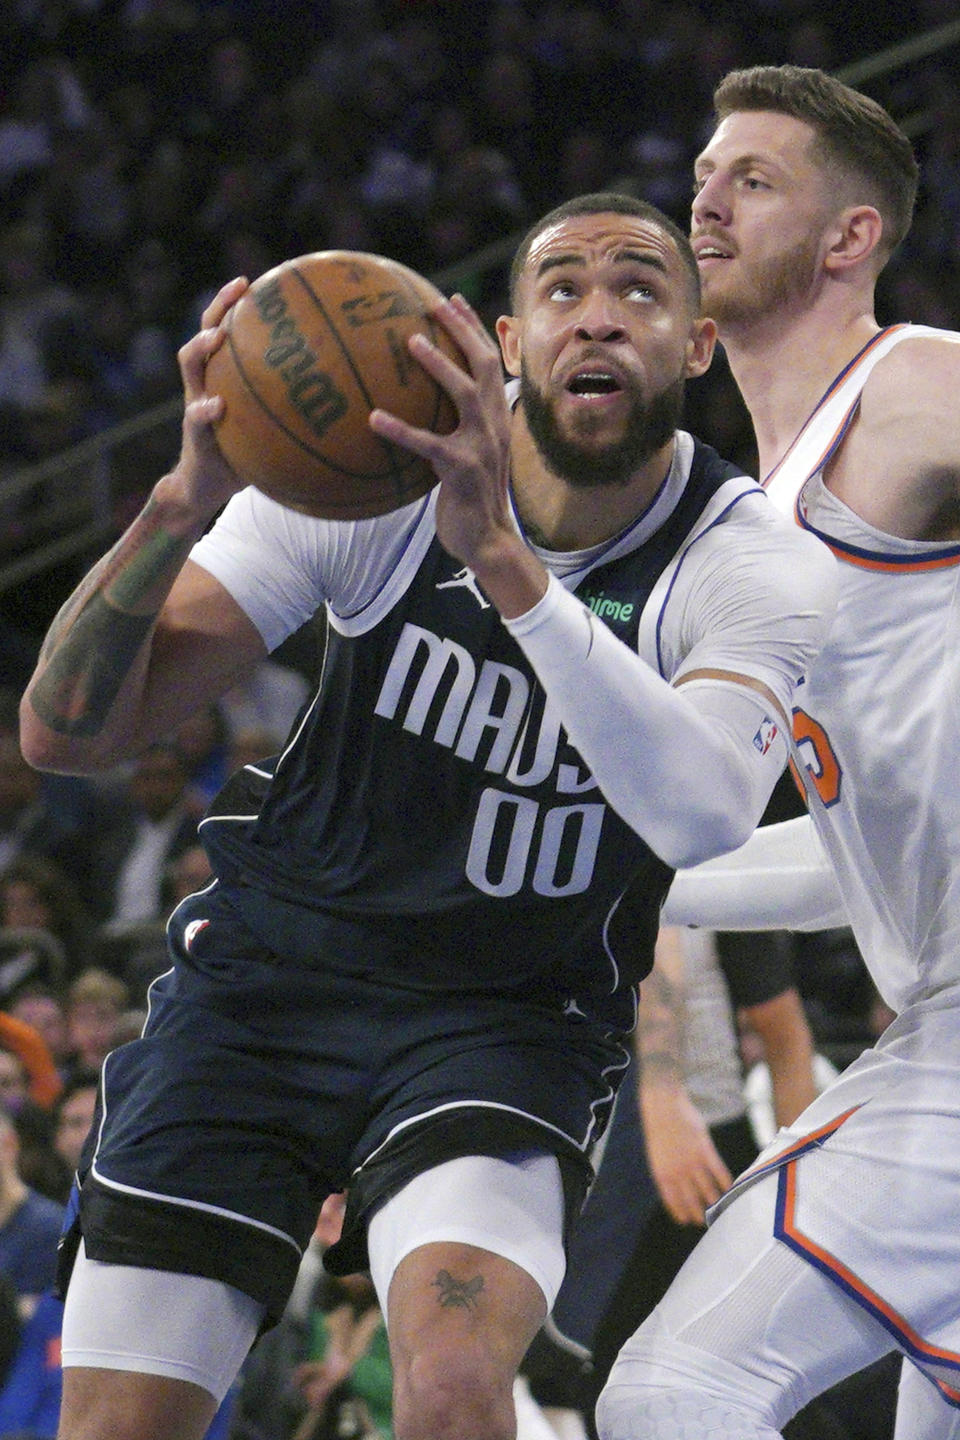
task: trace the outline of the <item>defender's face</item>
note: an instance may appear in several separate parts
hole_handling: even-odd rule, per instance
[[[546,230],[533,242],[520,283],[515,316],[501,318],[497,327],[508,373],[523,374],[551,410],[559,434],[589,449],[616,443],[623,439],[638,404],[646,408],[661,392],[706,369],[713,350],[713,326],[697,317],[689,276],[670,236],[656,225],[639,217],[609,213],[568,218]]]
[[[695,163],[695,197],[692,209],[691,239],[700,271],[705,310],[722,328],[803,299],[820,275],[825,233],[837,206],[828,180],[812,153],[814,133],[809,125],[793,117],[768,111],[737,111],[725,118]]]

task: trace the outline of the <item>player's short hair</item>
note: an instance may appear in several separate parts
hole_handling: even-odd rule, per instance
[[[700,308],[700,278],[696,259],[688,238],[676,224],[656,206],[640,198],[618,191],[602,191],[577,196],[562,203],[540,218],[527,232],[515,252],[509,276],[509,293],[511,308],[515,310],[518,287],[534,242],[545,230],[568,219],[581,216],[611,213],[635,216],[660,228],[672,241],[688,275],[691,306],[696,314]]]
[[[919,168],[909,139],[880,104],[820,69],[784,65],[754,67],[730,72],[716,87],[713,98],[717,122],[736,111],[767,110],[786,114],[809,124],[815,132],[815,147],[827,167],[864,186],[864,201],[875,206],[884,222],[880,252],[884,263],[904,238],[911,226],[919,179]]]

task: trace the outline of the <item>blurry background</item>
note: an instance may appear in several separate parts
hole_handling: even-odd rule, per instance
[[[632,188],[687,225],[692,158],[706,137],[713,83],[731,66],[789,61],[832,69],[884,102],[915,138],[925,177],[914,234],[883,281],[882,316],[954,326],[960,319],[960,7],[955,0],[886,0],[829,11],[806,0],[233,0],[5,0],[0,10],[0,684],[22,685],[29,673],[39,638],[69,588],[137,510],[178,449],[180,400],[175,350],[195,331],[204,302],[227,279],[314,249],[341,247],[383,252],[468,295],[490,322],[505,308],[505,262],[519,233],[545,209],[576,193],[615,185]],[[709,377],[691,388],[688,424],[752,470],[752,437],[720,356]]]
[[[0,1228],[0,1431],[53,1439],[59,1398],[58,1304],[45,1294],[51,1275],[17,1267],[23,1257],[51,1265],[79,1140],[88,1128],[103,1055],[141,1028],[148,984],[167,964],[164,923],[175,903],[210,879],[196,823],[229,772],[280,748],[318,666],[320,623],[308,625],[234,690],[132,764],[92,782],[33,772],[17,741],[17,704],[47,626],[73,586],[133,517],[178,452],[182,403],[176,354],[221,283],[315,249],[348,248],[386,253],[469,297],[489,324],[506,308],[506,267],[525,228],[550,207],[578,193],[616,187],[646,196],[687,228],[693,158],[709,134],[712,87],[730,67],[786,61],[828,68],[883,102],[914,138],[924,176],[914,231],[883,277],[879,317],[960,328],[960,0],[880,0],[830,9],[800,0],[0,0],[0,1209],[27,1213],[50,1233],[43,1245],[32,1230],[16,1252],[8,1224]],[[783,935],[820,1056],[841,1069],[889,1022],[848,929],[811,936]],[[536,1400],[576,1419],[583,1355],[603,1278],[595,1253],[618,1260],[609,1229],[585,1230],[579,1269],[555,1313],[574,1349],[546,1345],[525,1367]],[[689,387],[687,426],[755,474],[752,431],[720,353],[708,375]],[[889,1365],[862,1378],[815,1440],[889,1440],[894,1373]],[[301,1421],[295,1405],[281,1426],[269,1406],[290,1401],[290,1376],[279,1361],[272,1381],[254,1369],[230,1440],[285,1440]],[[627,1202],[599,1213],[632,1222],[655,1194],[635,1145]],[[767,818],[796,813],[799,798],[788,775],[775,794]],[[580,1420],[557,1440],[586,1440]],[[215,1421],[223,1433],[233,1398]]]

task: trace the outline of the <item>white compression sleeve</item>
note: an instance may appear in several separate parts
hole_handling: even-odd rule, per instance
[[[785,762],[786,748],[782,719],[760,692],[723,680],[695,680],[674,689],[552,576],[545,595],[531,611],[505,623],[531,662],[571,738],[608,802],[668,865],[692,865],[741,844],[757,824]]]
[[[663,924],[704,926],[727,930],[784,929],[810,931],[846,926],[849,922],[833,869],[809,816],[759,828],[741,848],[676,875],[662,912]]]

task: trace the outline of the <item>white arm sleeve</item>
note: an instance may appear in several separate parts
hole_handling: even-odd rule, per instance
[[[781,717],[759,691],[729,681],[697,679],[674,689],[553,577],[544,596],[533,609],[507,623],[555,704],[570,738],[592,772],[607,801],[668,865],[689,866],[742,844],[758,822],[785,763],[787,749]]]
[[[703,926],[723,930],[752,930],[783,929],[809,931],[847,926],[849,922],[834,871],[809,816],[757,829],[741,848],[688,870],[678,871],[661,915],[663,924]]]

